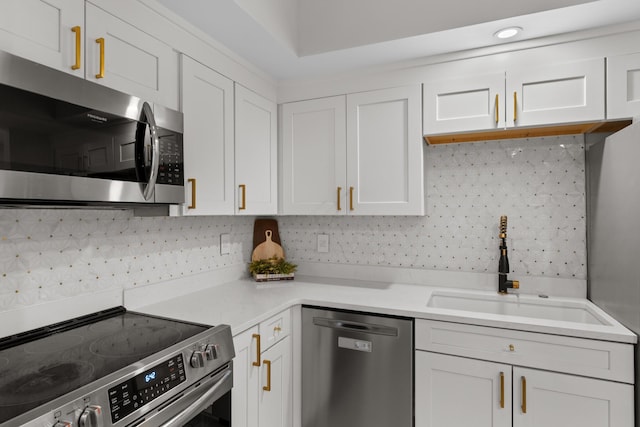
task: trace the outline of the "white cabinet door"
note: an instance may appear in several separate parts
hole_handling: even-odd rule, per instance
[[[632,385],[549,372],[523,368],[513,367],[514,385],[513,427],[565,427],[569,426],[584,427],[632,427],[634,423],[634,393]]]
[[[183,209],[183,215],[233,215],[234,211],[234,102],[233,81],[223,76],[188,57],[182,56],[182,110],[184,114],[184,134],[185,202]]]
[[[347,208],[349,214],[360,215],[424,215],[423,170],[423,145],[421,119],[421,86],[417,85],[347,95]]]
[[[511,366],[507,365],[421,351],[417,351],[415,359],[415,427],[458,427],[463,426],[486,427],[511,427],[512,403]]]
[[[504,127],[505,119],[505,74],[501,73],[475,76],[457,79],[425,83],[423,89],[423,118],[424,134],[452,133],[475,130],[483,130],[500,128]]]
[[[346,96],[332,97],[284,104],[281,111],[282,135],[281,196],[281,214],[294,214],[337,215],[345,213],[346,191]]]
[[[235,88],[235,180],[237,192],[236,214],[261,215],[267,215],[276,214],[278,205],[277,194],[277,105],[236,83]]]
[[[234,359],[234,382],[232,390],[232,418],[234,427],[253,427],[258,426],[258,404],[259,394],[258,389],[260,381],[260,368],[253,363],[261,363],[259,355],[258,340],[255,335],[259,334],[257,326],[234,337],[234,346],[236,355]]]
[[[607,58],[607,119],[633,118],[640,115],[640,53],[611,57]]]
[[[509,99],[507,105],[507,126],[525,126],[603,120],[605,116],[605,95],[604,62],[602,58],[569,63],[549,65],[539,68],[528,68],[507,70],[507,91],[506,95]]]
[[[178,109],[178,87],[179,81],[178,54],[165,44],[136,28],[92,5],[86,3],[86,47],[85,76],[89,80],[141,98],[147,101],[157,102],[172,109]],[[104,40],[104,55],[101,54],[101,45],[97,40]]]
[[[3,0],[1,4],[0,23],[0,50],[8,52],[45,65],[57,69],[84,77],[84,67],[82,61],[82,57],[84,45],[83,35],[84,27],[84,0]],[[76,34],[71,30],[76,27],[76,31],[80,30],[79,51],[80,58],[76,58]],[[79,68],[72,69],[78,59]]]
[[[259,404],[259,418],[258,423],[254,426],[265,427],[290,427],[292,424],[292,397],[291,392],[292,388],[291,375],[291,338],[287,337],[262,353],[262,357],[260,393]]]

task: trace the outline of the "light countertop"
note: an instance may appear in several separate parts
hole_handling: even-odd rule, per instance
[[[295,305],[304,304],[434,320],[447,321],[510,329],[627,343],[636,343],[638,337],[588,300],[577,298],[551,297],[545,298],[545,302],[588,303],[589,309],[610,324],[602,325],[485,313],[429,307],[427,303],[434,292],[473,294],[477,296],[493,296],[496,292],[460,290],[407,284],[348,280],[301,276],[292,281],[270,282],[259,284],[250,279],[233,280],[225,283],[209,285],[205,276],[191,279],[188,285],[181,283],[145,286],[125,292],[124,298],[125,306],[131,310],[188,321],[213,325],[228,324],[235,335],[280,312]],[[519,298],[539,298],[534,295],[523,295]],[[184,288],[192,287],[193,291]]]

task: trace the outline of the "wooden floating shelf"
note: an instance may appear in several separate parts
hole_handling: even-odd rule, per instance
[[[616,132],[626,127],[632,123],[632,120],[619,120],[615,121],[604,121],[541,127],[519,128],[512,128],[496,130],[467,133],[462,133],[439,135],[426,135],[424,138],[426,143],[432,145],[454,143],[461,143],[520,138],[527,138],[552,136],[597,133],[609,133]]]

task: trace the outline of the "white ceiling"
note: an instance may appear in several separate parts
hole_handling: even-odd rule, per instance
[[[514,25],[521,26],[525,30],[512,41],[517,41],[611,25],[640,19],[640,0],[634,0],[345,0],[157,0],[163,5],[173,11],[276,79],[283,80],[306,78],[395,62],[504,43],[492,36],[498,29]]]

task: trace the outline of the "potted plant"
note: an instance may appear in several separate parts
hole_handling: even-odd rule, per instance
[[[249,264],[249,270],[255,280],[259,282],[279,280],[293,280],[297,265],[288,262],[283,258],[272,257],[267,259],[255,260]]]

